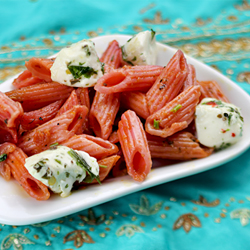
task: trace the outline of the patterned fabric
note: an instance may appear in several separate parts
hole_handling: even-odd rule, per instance
[[[250,149],[236,159],[215,169],[132,194],[69,216],[35,225],[19,226],[0,225],[0,240],[1,250],[12,249],[53,249],[57,250],[68,249],[138,249],[159,249],[180,250],[184,249],[243,250],[248,249],[250,244]],[[45,57],[55,53],[63,47],[82,39],[107,34],[133,34],[146,29],[155,29],[158,41],[181,49],[186,53],[210,65],[237,83],[250,94],[250,2],[246,0],[229,0],[179,1],[171,0],[165,1],[155,0],[99,1],[95,0],[89,1],[72,0],[72,1],[27,0],[19,1],[0,1],[0,26],[1,30],[0,43],[0,83],[24,69],[24,61],[34,56]]]

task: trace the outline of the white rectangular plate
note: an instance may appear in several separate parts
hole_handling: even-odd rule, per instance
[[[203,159],[188,161],[165,166],[162,162],[154,162],[154,165],[161,166],[156,168],[151,171],[146,180],[142,183],[134,182],[130,176],[106,180],[102,185],[93,185],[84,190],[80,190],[74,191],[68,198],[62,198],[58,195],[53,195],[48,201],[37,201],[27,195],[17,182],[13,181],[7,182],[0,177],[0,223],[15,225],[24,225],[37,223],[54,219],[71,214],[90,207],[109,201],[128,194],[154,186],[214,168],[235,158],[249,148],[250,142],[250,114],[249,110],[250,104],[250,96],[237,85],[227,78],[215,70],[204,64],[194,59],[187,56],[187,61],[195,66],[198,80],[214,80],[219,83],[223,91],[232,103],[240,107],[242,111],[245,122],[243,130],[243,137],[238,143],[220,152],[215,153],[208,157]],[[109,42],[116,39],[122,46],[131,36],[121,35],[110,35],[93,38],[98,54],[101,55],[107,47]],[[158,43],[158,57],[157,64],[165,66],[176,51],[176,49]],[[13,89],[11,84],[14,78],[0,84],[0,91],[5,92]]]

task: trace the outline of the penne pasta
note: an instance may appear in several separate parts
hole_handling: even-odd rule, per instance
[[[6,124],[4,122],[0,121],[0,144],[6,142],[17,143],[18,139],[17,130],[16,128],[8,128]]]
[[[59,110],[57,114],[56,113],[56,117],[60,116],[61,115],[72,108],[77,105],[79,105],[79,102],[77,97],[76,92],[77,91],[73,90],[68,98],[63,105]]]
[[[39,83],[43,83],[45,81],[41,79],[32,75],[32,74],[29,70],[25,70],[15,79],[14,79],[13,83],[12,83],[15,88],[20,88],[32,85]]]
[[[19,89],[10,91],[5,93],[9,98],[15,101],[20,102],[25,112],[26,112],[38,109],[50,104],[56,101],[61,100],[66,100],[69,96],[73,89],[70,87],[60,84],[56,82],[51,82],[49,83],[37,84]]]
[[[140,92],[123,92],[121,96],[121,101],[123,105],[127,108],[132,110],[136,112],[137,115],[144,119],[146,119],[150,114],[148,108],[146,97],[146,96],[144,93]]]
[[[81,135],[75,135],[69,139],[63,142],[62,145],[66,146],[75,150],[79,150],[87,152],[90,156],[94,157],[99,160],[109,156],[117,153],[118,151],[118,147],[114,144],[108,141],[109,140],[104,140],[100,138],[89,135],[83,134]]]
[[[165,138],[175,133],[188,127],[194,118],[195,108],[199,101],[200,93],[200,86],[192,86],[177,96],[175,99],[168,103],[162,108],[153,114],[148,117],[145,124],[145,129],[149,134],[159,136]]]
[[[51,144],[58,143],[60,144],[75,135],[76,131],[81,127],[85,117],[87,115],[88,111],[87,107],[78,105],[67,111],[60,116],[56,117],[44,124],[26,133],[19,139],[18,146],[29,156],[40,152],[50,148]]]
[[[100,137],[105,140],[109,138],[109,137],[112,132],[112,127],[114,123],[116,116],[120,106],[119,94],[103,94],[96,91],[95,95],[89,114],[89,118],[90,126],[93,130],[96,135],[96,136]]]
[[[117,155],[113,155],[113,156],[108,157],[98,161],[98,163],[100,167],[99,171],[100,181],[104,181],[105,179],[108,175],[114,166],[120,158],[121,157]],[[98,180],[94,179],[91,184],[94,184],[98,182],[96,181]]]
[[[7,163],[6,165],[6,159],[7,159],[9,154],[13,152],[16,148],[16,145],[12,143],[6,142],[0,145],[0,175],[7,181],[9,181],[11,177],[11,172],[10,167]]]
[[[154,113],[163,107],[177,96],[183,86],[183,85],[188,73],[188,70],[186,60],[182,51],[178,50],[158,77],[153,85],[146,94],[147,103],[150,114]]]
[[[111,68],[116,69],[120,67],[121,66],[122,54],[121,48],[119,47],[119,43],[115,40],[114,40],[110,42],[107,48],[100,59],[100,61],[104,63],[106,66],[106,64],[110,66]],[[105,72],[107,72],[106,70],[105,68]],[[110,71],[109,68],[108,71]]]
[[[5,123],[8,128],[11,128],[16,127],[17,119],[23,114],[23,110],[21,104],[12,100],[5,94],[1,92],[0,93],[0,121]]]
[[[144,181],[150,171],[152,166],[152,162],[145,133],[143,126],[140,120],[137,116],[134,111],[128,110],[121,116],[121,119],[118,125],[118,135],[124,157],[126,164],[128,173],[134,180],[139,181]]]
[[[25,62],[25,65],[28,70],[32,73],[32,76],[42,79],[47,82],[51,82],[51,74],[50,69],[54,62],[54,59],[50,59],[38,58],[33,57],[28,61]]]
[[[100,78],[94,88],[98,92],[107,94],[116,93],[126,91],[146,91],[153,85],[155,81],[162,71],[163,67],[154,65],[155,66],[146,65],[148,66],[125,66],[120,69],[115,70],[106,74]]]
[[[221,89],[216,81],[198,81],[198,83],[201,88],[201,95],[200,100],[202,100],[204,98],[213,98],[229,103],[229,102],[228,98],[224,95]]]
[[[196,76],[196,72],[194,66],[190,64],[188,64],[187,70],[188,68],[188,73],[185,81],[183,87],[183,91],[185,91],[188,87],[192,86],[196,86],[198,84],[197,81]]]
[[[213,148],[202,148],[199,144],[196,138],[191,133],[187,132],[179,132],[175,134],[164,139],[157,137],[152,137],[152,136],[148,138],[148,143],[150,152],[152,158],[158,158],[174,160],[189,160],[203,158],[209,156],[213,152]]]
[[[46,200],[50,197],[50,193],[47,186],[46,186],[38,180],[31,176],[27,170],[24,165],[25,164],[25,160],[27,156],[21,149],[17,147],[13,152],[9,154],[6,160],[5,164],[9,166],[12,174],[13,176],[17,181],[30,196],[38,200]]]
[[[21,128],[24,130],[31,130],[38,126],[43,124],[54,118],[58,112],[58,111],[63,103],[63,100],[59,100],[57,101],[52,103],[44,107],[43,108],[28,112],[23,112],[25,113],[21,116],[20,121]]]
[[[108,140],[112,143],[114,144],[119,142],[119,140],[118,136],[117,131],[113,131],[110,136]]]

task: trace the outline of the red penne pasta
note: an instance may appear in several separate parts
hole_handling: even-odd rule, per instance
[[[124,92],[123,94],[122,92],[121,98],[122,104],[127,108],[132,110],[136,112],[136,114],[142,118],[146,119],[150,114],[148,108],[146,97],[146,96],[144,93],[140,92]]]
[[[134,111],[128,110],[121,116],[121,119],[118,125],[118,135],[122,150],[125,160],[127,168],[128,173],[134,180],[139,181],[144,181],[150,171],[152,166],[152,162],[148,146],[147,140],[143,126],[140,120],[137,116]]]
[[[4,122],[0,121],[0,144],[6,142],[17,143],[18,139],[17,133],[17,129],[15,128],[8,128],[6,124]]]
[[[110,136],[108,140],[112,143],[114,144],[119,142],[119,140],[118,136],[117,131],[113,131]]]
[[[160,109],[177,96],[183,86],[185,80],[188,72],[186,60],[182,51],[178,50],[158,77],[153,85],[146,94],[147,101],[150,114],[152,114]]]
[[[38,109],[50,104],[56,101],[61,100],[66,100],[69,96],[73,89],[70,87],[60,84],[56,82],[51,82],[49,83],[37,84],[19,89],[11,91],[5,93],[7,96],[13,100],[21,103],[23,108],[26,112]]]
[[[165,105],[164,107],[148,117],[145,124],[145,129],[149,134],[159,136],[164,138],[169,136],[175,133],[188,127],[194,118],[195,108],[199,101],[200,93],[200,86],[192,86],[180,94],[173,100]]]
[[[83,135],[76,135],[67,140],[62,143],[62,145],[69,147],[75,150],[81,150],[87,152],[90,156],[94,157],[99,160],[100,159],[104,158],[117,153],[119,149],[118,148],[115,144],[113,144],[107,140],[104,140],[100,138],[89,135],[81,134]]]
[[[9,154],[6,160],[6,164],[10,167],[12,175],[19,183],[30,196],[38,200],[46,200],[50,197],[50,193],[47,186],[46,187],[43,183],[31,176],[25,167],[25,160],[27,156],[20,148],[16,148],[13,152]]]
[[[63,103],[63,100],[59,100],[57,101],[52,103],[40,109],[28,112],[23,112],[25,113],[21,116],[20,121],[21,128],[24,130],[31,130],[37,127],[38,126],[43,124],[47,122],[55,117],[58,111]]]
[[[35,154],[50,148],[50,144],[58,143],[60,144],[75,135],[76,131],[81,127],[85,117],[88,113],[88,109],[84,106],[80,106],[78,105],[67,111],[60,116],[55,118],[44,124],[26,133],[19,139],[18,146],[23,149],[26,154],[31,155]]]
[[[121,92],[126,91],[146,91],[153,85],[155,81],[162,71],[163,67],[159,66],[152,66],[149,65],[145,66],[124,66],[123,68],[115,70],[106,74],[98,80],[94,88],[97,92],[108,94]]]
[[[116,155],[114,155],[109,157],[108,157],[98,161],[98,164],[101,165],[99,170],[99,174],[100,180],[101,182],[105,180],[105,179],[108,175],[111,170],[118,160],[119,160],[120,156]],[[96,179],[94,179],[91,184],[93,184],[98,183]]]
[[[185,81],[183,87],[183,91],[185,91],[188,87],[192,86],[196,86],[198,84],[197,81],[196,76],[196,72],[194,66],[190,64],[188,64],[187,70],[188,68],[188,73]]]
[[[116,164],[113,166],[112,171],[112,176],[115,177],[119,177],[124,176],[128,174],[127,171],[126,163],[124,157],[122,150],[120,149],[117,154],[117,155],[121,156],[120,157]]]
[[[39,83],[43,83],[45,81],[37,77],[31,75],[33,74],[28,70],[24,70],[16,79],[14,79],[13,83],[12,83],[15,88],[20,88],[32,85]]]
[[[13,152],[16,148],[16,146],[15,144],[6,142],[0,145],[0,155],[2,158],[6,158],[6,159],[0,162],[0,175],[7,181],[9,181],[11,177],[11,172],[10,168],[8,164],[6,164],[6,160],[9,154]]]
[[[23,114],[23,110],[21,104],[12,100],[6,95],[4,93],[0,92],[0,121],[3,122],[10,128],[16,127],[16,123],[18,118]]]
[[[110,66],[115,69],[119,68],[121,66],[122,54],[120,46],[119,48],[119,43],[115,40],[114,40],[110,42],[108,47],[105,51],[100,59],[100,61],[104,63],[109,65]],[[105,72],[107,72],[106,69]]]
[[[79,88],[81,87],[77,88],[76,93],[78,100],[78,101],[80,104],[81,105],[85,105],[89,110],[90,108],[90,103],[89,92],[88,88]]]
[[[202,158],[209,156],[213,152],[213,148],[202,148],[199,144],[197,140],[191,133],[187,132],[179,132],[165,139],[157,137],[152,137],[152,136],[148,138],[148,143],[150,152],[152,158],[160,158],[174,160],[188,160]]]
[[[200,84],[201,90],[201,95],[200,100],[202,100],[204,98],[213,98],[229,103],[229,102],[228,98],[224,95],[221,89],[216,81],[198,81],[199,86]]]
[[[72,108],[76,105],[79,105],[79,102],[77,97],[76,92],[77,91],[73,90],[70,95],[69,97],[63,105],[58,112],[56,116],[59,116],[66,112],[68,110]]]
[[[25,62],[25,65],[28,70],[32,73],[32,75],[41,79],[42,79],[47,82],[51,82],[51,73],[50,69],[54,62],[54,59],[50,59],[36,58],[34,57],[30,59],[31,60]]]
[[[94,132],[97,136],[102,138],[103,139],[108,139],[110,135],[112,132],[112,126],[113,126],[116,115],[119,109],[120,103],[118,94],[104,94],[100,93],[97,91],[94,98],[89,114],[89,119],[90,125]]]

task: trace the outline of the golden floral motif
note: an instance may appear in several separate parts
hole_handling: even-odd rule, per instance
[[[140,14],[143,14],[149,10],[156,6],[156,4],[154,3],[152,3],[142,9],[140,10]]]
[[[176,220],[174,224],[173,229],[176,230],[182,227],[183,225],[183,227],[187,234],[190,231],[192,226],[197,227],[201,227],[201,223],[198,217],[195,215],[191,213],[187,213],[182,215]]]
[[[238,20],[237,16],[233,15],[231,15],[227,17],[227,20],[232,21],[237,21]]]
[[[48,46],[52,46],[53,44],[53,40],[48,38],[45,38],[42,40],[44,44]]]
[[[250,10],[250,3],[249,5],[248,0],[243,0],[243,3],[240,5],[235,5],[235,8],[241,11]]]
[[[237,79],[238,82],[246,82],[250,84],[250,71],[244,71],[246,72],[242,72],[238,74]]]
[[[160,11],[157,11],[155,14],[154,18],[153,19],[149,19],[147,18],[143,19],[144,22],[154,24],[165,24],[169,23],[170,20],[168,18],[164,19],[162,19],[162,15]]]
[[[74,245],[76,248],[80,248],[84,243],[95,243],[92,239],[87,233],[86,231],[82,230],[76,230],[72,231],[65,236],[63,242],[64,244],[69,241],[74,241]]]
[[[88,210],[88,216],[80,215],[79,216],[83,222],[88,224],[91,225],[100,225],[100,224],[104,223],[105,219],[105,214],[100,215],[102,216],[96,217],[94,212],[92,208],[91,208],[89,209]]]
[[[207,25],[207,24],[212,22],[212,19],[211,18],[207,18],[205,21],[203,18],[196,18],[196,20],[195,25],[200,26],[202,26]]]
[[[199,200],[191,200],[191,202],[195,203],[193,204],[201,205],[207,207],[214,207],[219,205],[220,204],[220,200],[219,199],[213,200],[215,201],[209,202],[205,199],[207,198],[204,198],[201,194],[199,197]]]

